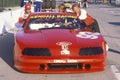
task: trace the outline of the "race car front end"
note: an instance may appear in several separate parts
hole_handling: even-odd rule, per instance
[[[37,33],[29,34],[25,34],[16,38],[16,40],[14,50],[15,51],[14,56],[15,67],[20,71],[22,72],[33,73],[74,73],[91,72],[102,71],[105,69],[106,53],[106,44],[101,35],[98,35],[94,37],[92,36],[91,39],[80,36],[80,34],[80,33],[74,35],[68,30],[45,30],[47,31],[42,31],[36,34]],[[56,37],[51,35],[56,35],[60,34],[64,36],[62,36]],[[65,36],[62,34],[65,34],[65,32],[67,36]],[[96,33],[91,33],[92,35]],[[87,33],[89,36],[91,35]],[[67,35],[72,35],[70,36]],[[38,36],[39,34],[39,38]],[[77,36],[78,34],[79,36]],[[48,37],[45,37],[46,36]]]

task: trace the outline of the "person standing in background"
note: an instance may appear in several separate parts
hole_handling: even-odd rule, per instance
[[[20,6],[22,7],[28,3],[29,3],[30,0],[22,0],[19,2],[21,2]]]
[[[88,6],[88,0],[83,0],[83,8],[87,8]]]
[[[35,0],[30,0],[32,6],[33,5],[34,5]]]
[[[77,2],[79,5],[79,7],[82,7],[82,0],[77,0]]]
[[[40,12],[41,11],[42,5],[43,0],[35,0],[35,12]]]
[[[23,11],[25,11],[23,17],[25,20],[31,13],[31,4],[27,3],[25,6],[25,10]]]
[[[16,28],[15,30],[22,30],[22,26],[24,23],[24,22],[31,13],[31,4],[30,3],[26,3],[26,5],[24,7],[24,13],[21,14],[21,18],[20,16],[18,20],[15,24]]]
[[[36,0],[30,0],[29,2],[31,5],[31,10],[32,14],[35,10],[34,11],[35,7],[35,3],[34,5],[35,1]]]

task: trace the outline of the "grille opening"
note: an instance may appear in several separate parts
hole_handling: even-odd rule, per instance
[[[91,65],[89,64],[85,64],[85,69],[89,70],[91,67]]]
[[[56,69],[58,70],[61,69],[59,70],[64,69],[82,69],[83,65],[79,63],[76,63],[72,64],[74,63],[71,63],[67,64],[48,64],[48,69],[51,70],[56,70]]]

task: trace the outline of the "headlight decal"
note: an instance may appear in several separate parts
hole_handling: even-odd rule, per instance
[[[23,55],[34,56],[51,56],[51,54],[48,48],[25,48],[22,52]]]
[[[103,53],[103,51],[102,47],[90,47],[88,48],[81,48],[79,52],[79,56],[85,56],[98,55]]]

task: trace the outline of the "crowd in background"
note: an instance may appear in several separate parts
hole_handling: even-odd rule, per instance
[[[86,27],[90,30],[94,32],[100,32],[99,27],[97,22],[93,17],[88,14],[86,10],[82,9],[81,10],[81,6],[80,3],[76,3],[78,4],[74,4],[71,6],[71,10],[73,10],[70,12],[76,13],[77,16],[80,21],[81,24],[82,22],[82,26],[83,24],[85,28]],[[23,18],[26,19],[29,15],[31,12],[31,5],[35,6],[34,7],[34,12],[40,12],[42,7],[43,0],[27,0],[29,1],[24,3],[25,7],[25,12]],[[60,12],[64,12],[67,13],[67,11],[68,13],[67,8],[64,4],[60,4],[58,7],[58,11]],[[84,2],[87,2],[87,0],[84,0]],[[68,25],[68,23],[64,24],[67,25]],[[78,2],[80,2],[79,0]]]
[[[55,9],[56,7],[56,0],[21,0],[21,7],[22,7],[28,3],[31,4],[32,10],[32,11],[36,12],[40,12],[42,8],[42,10],[43,10],[47,8],[48,10],[48,8],[51,9]],[[75,2],[81,6],[79,7],[87,8],[88,6],[88,1],[86,0],[77,0],[75,1],[73,2]],[[73,1],[68,1],[63,1],[63,3],[67,2],[67,4],[71,5]],[[70,2],[70,3],[69,4],[69,2]]]
[[[55,10],[56,6],[56,0],[22,0],[21,3],[21,7],[25,6],[27,3],[31,4],[31,6],[33,10],[31,11],[35,10],[33,11],[35,12],[45,11],[47,9],[51,9],[52,10],[50,11]]]

